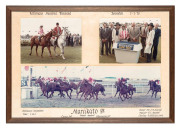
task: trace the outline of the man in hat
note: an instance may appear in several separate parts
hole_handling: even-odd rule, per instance
[[[140,28],[136,27],[134,22],[133,21],[132,26],[129,31],[130,41],[133,42],[139,42],[140,30]]]
[[[60,28],[58,21],[56,24],[56,28],[55,26],[54,30],[57,38],[55,42],[56,44],[57,42],[58,37],[62,34],[61,26]]]
[[[102,45],[100,46],[102,46],[101,49],[101,55],[105,54],[104,53],[104,44],[106,48],[106,54],[108,57],[108,45],[109,35],[110,37],[109,33],[109,29],[107,27],[107,23],[103,23],[103,27],[100,32],[100,36]]]
[[[153,29],[154,27],[153,23],[151,23],[147,26],[149,27],[149,32],[147,34],[146,42],[146,46],[144,52],[145,53],[147,54],[147,63],[150,63],[151,61],[151,50],[153,43],[155,32]]]
[[[144,52],[146,40],[148,30],[148,26],[147,22],[143,24],[145,25],[142,27],[141,28],[141,35],[140,33],[142,47],[141,54],[142,57],[144,57]]]
[[[129,38],[129,34],[126,28],[125,29],[125,25],[122,25],[122,30],[120,32],[120,38],[121,42],[123,40],[128,40]]]
[[[156,60],[157,56],[158,49],[159,39],[160,35],[161,37],[161,31],[158,27],[160,26],[158,25],[160,24],[156,23],[155,28],[155,34],[153,42],[153,47],[152,45],[153,49],[153,59]]]
[[[121,31],[120,27],[121,25],[117,22],[115,26],[116,26],[114,30],[112,32],[112,37],[113,43],[118,43],[116,42],[120,41],[120,29]]]

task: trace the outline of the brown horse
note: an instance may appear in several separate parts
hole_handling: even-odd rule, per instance
[[[47,82],[49,83],[45,84],[44,83],[41,79],[41,77],[40,77],[36,80],[35,84],[39,83],[39,84],[44,95],[45,96],[47,97],[48,100],[48,98],[53,96],[54,91],[59,91],[61,94],[61,90],[60,87],[57,83],[53,82]],[[51,92],[50,96],[48,96],[48,93]]]
[[[134,85],[128,84],[128,93],[129,93],[131,100],[132,98],[133,92],[136,92],[136,88],[134,87],[132,86]]]
[[[148,92],[147,91],[147,95],[151,90],[153,93],[154,88],[153,84],[154,86],[154,81],[153,80],[149,80],[148,85],[150,85],[150,88]]]
[[[41,57],[43,57],[44,48],[47,47],[49,51],[50,57],[52,57],[50,47],[51,45],[50,40],[52,36],[55,36],[55,32],[56,31],[52,30],[45,35],[41,37],[41,41],[39,41],[39,36],[33,36],[31,39],[31,51],[29,55],[33,54],[32,53],[33,46],[36,45],[36,54],[38,57],[38,53],[37,50],[39,45],[42,46],[42,50]]]
[[[94,87],[93,88],[93,94],[95,94],[96,98],[97,101],[98,99],[98,94],[100,91],[102,95],[105,96],[106,96],[104,92],[105,90],[104,86],[100,84],[96,83]],[[91,95],[90,100],[92,97]]]
[[[66,92],[67,96],[71,99],[71,94],[73,90],[71,89],[73,88],[69,83],[62,81],[60,78],[55,81],[60,84],[60,88],[62,91],[63,93],[63,91]],[[69,96],[68,92],[70,90],[71,91]]]
[[[129,94],[128,87],[123,83],[127,81],[128,80],[124,80],[120,79],[122,80],[119,79],[119,80],[115,82],[116,89],[117,89],[114,97],[116,97],[117,93],[119,92],[118,100],[120,97],[123,102],[126,98],[129,99],[129,97],[128,92]]]
[[[82,100],[81,99],[84,94],[84,100],[85,102],[90,94],[90,98],[93,97],[93,86],[85,79],[84,79],[78,84],[79,86],[79,90],[77,94],[77,99],[80,92],[81,94],[82,92],[80,99],[78,100]]]
[[[155,80],[153,84],[153,88],[154,86],[153,90],[151,98],[152,98],[155,93],[155,99],[156,97],[158,92],[161,92],[161,86],[156,84],[156,82],[159,80]]]

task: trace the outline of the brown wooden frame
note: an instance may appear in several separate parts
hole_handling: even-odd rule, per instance
[[[6,9],[6,122],[9,123],[174,123],[175,121],[174,115],[175,111],[175,106],[174,108],[175,102],[175,49],[175,6],[7,6]],[[102,12],[123,11],[129,11],[127,12],[136,11],[169,11],[169,16],[170,38],[169,53],[170,61],[169,59],[170,79],[169,77],[170,83],[170,111],[169,118],[12,118],[11,105],[12,99],[11,91],[12,93],[11,85],[12,87],[12,58],[11,43],[12,45],[11,38],[12,34],[11,33],[11,13],[14,12],[28,12],[31,11],[37,11],[41,12],[46,11],[60,11],[81,12],[98,12],[96,11]]]

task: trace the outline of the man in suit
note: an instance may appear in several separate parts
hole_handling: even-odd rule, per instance
[[[106,48],[106,54],[108,57],[108,47],[109,33],[109,29],[107,27],[107,23],[103,23],[103,27],[100,32],[100,37],[102,45],[101,50],[101,55],[105,54],[104,53],[104,44]]]
[[[158,49],[159,39],[160,35],[161,37],[161,30],[157,27],[159,27],[159,24],[156,24],[155,27],[155,34],[153,42],[153,47],[152,45],[153,51],[153,59],[156,60],[157,56]]]
[[[146,44],[145,46],[146,42],[146,39],[148,30],[148,26],[147,22],[143,24],[145,25],[141,27],[141,35],[140,33],[142,47],[141,54],[142,57],[144,57],[144,51]]]
[[[129,31],[130,41],[133,42],[139,42],[140,30],[140,28],[136,27],[134,22],[133,24],[132,22],[132,26]]]
[[[109,47],[108,48],[109,54],[111,54],[111,46],[113,45],[112,36],[112,32],[114,28],[114,26],[110,21],[109,26]],[[113,51],[112,51],[113,54],[115,52]]]

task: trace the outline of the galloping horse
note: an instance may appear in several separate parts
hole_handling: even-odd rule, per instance
[[[153,95],[151,96],[152,98],[155,92],[155,99],[156,97],[158,92],[161,92],[161,86],[156,84],[156,82],[159,80],[155,80],[153,85],[154,87],[152,94]]]
[[[63,91],[61,92],[65,91],[68,97],[71,99],[71,94],[73,90],[72,89],[73,87],[69,84],[68,83],[63,81],[59,78],[59,79],[56,80],[56,82],[60,84],[60,89]],[[68,92],[70,90],[71,91],[69,96]]]
[[[50,47],[50,38],[55,35],[55,32],[52,30],[45,35],[41,37],[41,43],[39,40],[39,36],[33,36],[31,39],[31,51],[29,55],[31,56],[32,52],[33,46],[36,45],[36,54],[38,57],[38,53],[37,50],[39,45],[42,46],[42,50],[41,57],[43,57],[44,46],[45,47],[47,47],[49,51],[50,57],[52,57]]]
[[[117,93],[119,92],[118,100],[120,97],[123,102],[126,98],[129,99],[128,93],[129,93],[128,87],[124,84],[123,85],[124,80],[120,80],[119,78],[119,80],[115,82],[115,85],[117,89],[114,97],[116,97]],[[124,98],[125,99],[122,98],[123,96]],[[126,79],[125,82],[127,81]]]
[[[100,84],[96,83],[94,87],[93,88],[93,94],[95,94],[96,98],[97,101],[98,99],[98,94],[100,91],[102,95],[105,96],[106,96],[104,92],[105,90],[104,86]],[[91,95],[90,100],[92,97]]]
[[[36,85],[38,82],[45,97],[46,95],[47,99],[48,99],[48,98],[53,96],[54,91],[60,91],[61,92],[60,86],[54,82],[48,82],[47,84],[43,84],[45,83],[41,80],[41,77],[39,77],[35,82]],[[48,96],[48,93],[51,92],[50,96]]]
[[[132,98],[133,92],[136,92],[136,88],[134,87],[132,86],[134,85],[128,84],[128,93],[129,93],[131,100]]]
[[[79,91],[77,93],[77,99],[80,92],[81,94],[82,92],[80,99],[78,100],[82,100],[81,99],[84,94],[84,98],[86,98],[84,100],[85,102],[90,94],[90,99],[93,95],[93,86],[85,79],[84,79],[78,84],[79,88],[78,87]]]
[[[154,81],[153,80],[149,80],[148,85],[150,85],[150,88],[148,92],[147,91],[147,95],[152,89],[152,92],[154,88],[153,84],[154,86]]]
[[[62,32],[62,34],[61,35],[56,37],[52,37],[50,41],[51,41],[51,43],[54,47],[54,51],[56,56],[58,56],[58,54],[56,52],[56,47],[59,47],[61,52],[60,57],[61,55],[63,59],[65,59],[64,54],[64,47],[66,44],[66,38],[68,33],[67,32],[67,27],[63,27]],[[55,42],[57,39],[57,44],[55,44]]]

